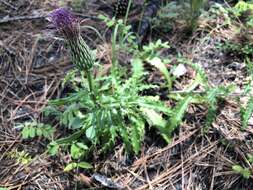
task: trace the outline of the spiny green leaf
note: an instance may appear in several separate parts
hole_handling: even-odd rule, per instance
[[[142,139],[143,141],[144,133],[144,129],[145,125],[143,121],[142,121],[140,117],[137,118],[137,117],[132,116],[130,119],[132,123],[131,126],[131,140],[133,149],[136,154],[138,154],[140,150]]]
[[[144,72],[143,62],[142,60],[138,58],[134,58],[131,63],[132,63],[132,70],[133,74],[132,72],[132,77],[137,79],[143,76]]]
[[[251,98],[248,100],[246,108],[241,107],[240,111],[241,115],[242,129],[246,129],[247,128],[249,119],[252,117],[253,111],[253,97],[249,97]]]
[[[141,108],[141,110],[147,119],[150,123],[150,126],[157,126],[161,128],[165,128],[165,127],[167,123],[162,117],[162,116],[152,109],[145,108]]]
[[[136,103],[135,101],[134,103],[139,105],[140,107],[145,108],[151,109],[157,111],[157,112],[161,112],[167,115],[171,115],[173,113],[171,109],[167,106],[164,103],[164,102],[159,101],[159,97],[154,97],[146,96],[142,96],[144,97],[139,97]]]
[[[193,97],[189,96],[187,97],[186,97],[178,103],[176,107],[173,109],[173,113],[170,120],[168,127],[169,131],[169,135],[174,131],[177,126],[181,123],[187,109],[192,100],[192,98]]]

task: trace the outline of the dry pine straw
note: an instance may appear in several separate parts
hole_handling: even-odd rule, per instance
[[[62,92],[60,88],[60,81],[71,67],[69,59],[61,48],[63,44],[42,32],[46,27],[46,23],[42,20],[29,20],[6,24],[0,30],[0,49],[5,66],[1,67],[0,86],[0,122],[0,186],[7,186],[13,189],[29,189],[33,188],[48,189],[64,189],[73,186],[73,174],[66,174],[62,172],[64,166],[69,160],[69,155],[61,155],[55,160],[42,153],[47,142],[41,139],[26,142],[21,140],[19,131],[15,130],[11,127],[17,121],[30,118],[41,119],[40,111],[45,106],[48,99],[59,96]],[[128,189],[235,189],[236,185],[250,190],[251,184],[232,171],[231,167],[235,164],[253,168],[246,158],[246,153],[253,154],[252,145],[252,119],[247,130],[243,132],[240,129],[240,122],[238,104],[232,100],[228,100],[219,113],[215,121],[206,135],[201,132],[206,112],[206,108],[202,106],[191,106],[188,111],[189,117],[176,133],[171,144],[163,147],[156,144],[143,144],[142,154],[129,165],[122,165],[126,159],[121,146],[105,160],[97,160],[95,164],[97,171],[112,178],[116,182],[122,184]],[[205,67],[210,81],[213,85],[231,83],[225,75],[230,75],[230,69],[223,65],[224,57],[215,49],[213,41],[224,39],[229,31],[218,31],[213,29],[216,33],[205,41],[192,40],[184,41],[179,44],[170,42],[177,45],[179,51],[199,64],[209,63]],[[33,9],[51,9],[49,0],[44,4],[37,1],[24,1],[22,9],[12,10],[13,7],[6,5],[5,10],[1,15],[6,15],[9,9],[14,15],[22,17],[24,13],[31,13]],[[28,165],[19,164],[7,155],[14,150],[24,150],[37,158]],[[245,78],[245,73],[241,69],[235,75],[234,83],[241,82],[240,78]],[[110,56],[102,48],[100,59],[110,64]],[[177,83],[178,88],[183,88],[187,82],[183,80]],[[82,175],[89,178],[88,174],[83,173]],[[173,36],[169,39],[179,39]],[[204,35],[207,33],[199,31]]]

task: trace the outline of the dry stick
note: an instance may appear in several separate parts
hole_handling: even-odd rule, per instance
[[[150,190],[154,189],[151,183],[150,178],[148,174],[146,163],[144,163],[144,170],[146,177],[146,179],[148,183],[149,187]]]
[[[0,24],[8,23],[11,22],[15,21],[30,20],[41,19],[45,18],[45,15],[40,15],[36,16],[19,16],[15,17],[5,18],[1,20],[0,19]]]
[[[210,186],[209,190],[213,190],[214,188],[214,181],[216,169],[215,166],[212,170],[212,177]]]
[[[181,169],[181,177],[182,175],[181,179],[182,178],[181,182],[182,184],[181,185],[183,189],[184,187],[185,182],[184,179],[184,174],[185,176],[184,168],[184,164],[183,151],[182,152],[183,148],[183,144],[181,141],[180,146],[180,152],[181,166],[182,166]],[[179,135],[181,135],[182,131],[181,127],[180,129],[180,131]]]
[[[45,12],[47,13],[43,13],[39,15],[29,16],[19,16],[7,18],[5,18],[1,20],[0,19],[0,24],[8,23],[10,22],[21,21],[26,20],[30,20],[45,19],[49,13],[50,12]],[[90,16],[76,13],[76,14],[74,15],[79,16],[83,18],[87,18],[100,20],[100,19],[94,16]]]
[[[44,108],[47,103],[47,96],[49,95],[49,100],[53,95],[55,91],[58,87],[58,85],[56,85],[56,86],[53,90],[52,94],[50,96],[49,94],[50,92],[51,87],[54,88],[52,87],[56,80],[54,80],[48,85],[47,86],[47,81],[45,81],[45,87],[48,87],[44,89],[46,90],[45,91],[44,95],[40,97],[41,99],[36,106],[37,109],[38,107],[37,111],[41,110],[40,111]],[[38,106],[39,104],[40,102],[42,105],[43,106]],[[44,98],[44,102],[43,100]],[[39,107],[41,108],[38,108]]]
[[[37,38],[34,43],[32,47],[32,50],[30,56],[28,56],[28,57],[30,61],[28,61],[28,65],[26,67],[26,75],[25,84],[27,84],[30,71],[32,69],[33,61],[35,57],[35,53],[40,37],[37,37]]]
[[[13,146],[16,142],[19,142],[17,141],[13,141],[13,142],[2,155],[0,158],[0,162],[1,162],[3,158]]]
[[[11,117],[7,120],[10,121],[12,121],[17,112],[20,107],[22,107],[22,106],[26,101],[26,100],[32,96],[34,94],[29,94],[31,95],[26,96],[18,105],[12,113]]]

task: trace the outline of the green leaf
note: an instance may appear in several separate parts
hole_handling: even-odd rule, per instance
[[[126,126],[120,126],[119,129],[120,136],[122,137],[124,144],[125,147],[128,152],[131,152],[131,143],[130,138],[132,137],[130,137],[127,129]]]
[[[29,126],[28,128],[27,126],[23,128],[21,134],[22,134],[22,138],[25,139],[29,138],[30,136]]]
[[[46,115],[44,116],[50,116],[48,115],[56,116],[57,116],[57,117],[61,115],[61,112],[56,109],[56,108],[52,106],[48,106],[44,108],[43,108],[42,112]]]
[[[145,108],[141,108],[141,110],[144,115],[149,122],[150,126],[159,126],[157,127],[165,128],[167,123],[161,116],[160,114],[159,114],[155,111],[151,109]]]
[[[155,57],[147,61],[149,62],[149,63],[155,67],[162,73],[165,78],[167,82],[168,87],[169,91],[172,87],[172,82],[170,74],[168,71],[167,67],[166,66],[159,57]]]
[[[163,103],[164,102],[159,101],[158,97],[150,97],[144,96],[146,97],[139,97],[136,103],[141,107],[144,108],[146,108],[157,111],[157,112],[161,112],[167,115],[172,115],[173,113],[171,109]]]
[[[50,138],[48,137],[52,136],[55,131],[55,128],[54,128],[50,126],[46,126],[42,131],[43,135],[45,138]]]
[[[141,78],[139,77],[143,76],[144,72],[143,61],[139,58],[134,58],[131,63],[132,67],[132,73],[133,71],[132,77],[137,78]]]
[[[89,149],[88,146],[81,142],[77,142],[76,145],[82,149],[84,150],[88,150]]]
[[[96,130],[95,126],[93,126],[89,127],[86,131],[86,137],[91,140],[93,140],[96,136]]]
[[[86,162],[80,162],[76,165],[79,167],[85,169],[90,169],[94,167],[90,164]]]
[[[43,131],[42,128],[38,127],[36,130],[37,137],[38,136],[42,136],[43,135]]]
[[[89,169],[93,168],[92,165],[86,162],[81,162],[77,163],[73,162],[71,163],[70,163],[64,168],[64,172],[68,172],[79,167],[85,169]]]
[[[167,135],[171,135],[171,134],[182,121],[183,118],[188,107],[192,100],[192,97],[190,96],[188,96],[186,97],[178,103],[176,107],[172,110],[174,110],[169,123],[168,128],[169,130],[169,134]]]
[[[250,163],[253,164],[253,155],[251,154],[247,154],[247,158]]]
[[[154,126],[158,129],[161,134],[161,135],[168,144],[170,142],[170,138],[169,134],[170,132],[168,128],[167,129],[168,122],[163,119],[158,113],[153,110],[145,108],[141,108],[141,110],[143,113],[147,121],[149,122],[150,126]]]
[[[235,172],[242,175],[245,179],[249,179],[251,175],[251,172],[249,168],[244,168],[239,165],[233,165],[232,168]]]
[[[72,144],[71,146],[70,153],[71,151],[71,156],[73,159],[77,159],[81,157],[83,154],[82,150],[75,144]]]
[[[206,120],[205,124],[207,128],[204,130],[207,130],[212,124],[215,120],[216,119],[217,109],[218,108],[216,103],[212,103],[214,104],[209,105],[207,114],[206,119]]]
[[[36,128],[32,127],[29,127],[29,137],[34,138],[36,135]]]
[[[195,88],[201,84],[204,84],[204,80],[206,79],[203,79],[202,75],[198,73],[193,82],[186,88],[185,92],[190,92],[194,90]]]
[[[246,107],[246,108],[241,107],[240,112],[241,115],[242,129],[246,129],[248,126],[248,122],[252,116],[253,112],[253,97],[251,97],[248,101]]]
[[[49,153],[49,154],[53,156],[57,154],[59,149],[59,145],[55,142],[50,142],[52,143],[48,144],[47,149]]]
[[[72,163],[68,164],[64,169],[64,172],[68,172],[72,170],[77,168],[78,164],[76,163]]]
[[[82,157],[85,153],[85,150],[89,149],[88,148],[85,144],[81,143],[73,143],[71,146],[71,155],[74,159],[78,159]]]
[[[81,119],[78,117],[74,117],[76,118],[73,118],[70,122],[69,126],[73,129],[77,129],[82,127],[83,123]]]
[[[130,119],[132,123],[131,126],[131,132],[130,137],[131,135],[131,141],[133,149],[136,155],[137,154],[138,154],[141,148],[141,143],[143,139],[144,135],[144,129],[145,125],[143,121],[141,120],[140,116],[134,117],[132,116]]]
[[[68,137],[59,139],[54,142],[58,144],[60,145],[61,144],[67,144],[71,143],[79,138],[83,134],[85,130],[83,129],[80,130],[69,136]]]

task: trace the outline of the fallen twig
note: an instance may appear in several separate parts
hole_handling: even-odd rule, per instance
[[[11,22],[16,21],[27,20],[42,19],[46,17],[46,15],[39,15],[35,16],[20,16],[12,17],[2,18],[4,19],[0,20],[0,24],[8,23]]]

